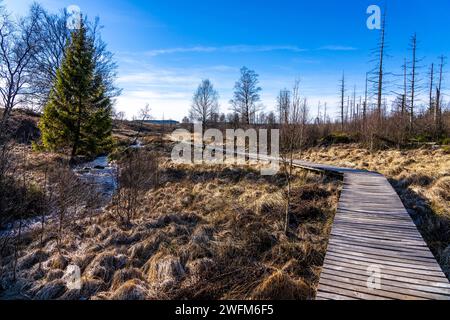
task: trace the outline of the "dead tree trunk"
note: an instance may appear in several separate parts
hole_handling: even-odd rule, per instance
[[[416,71],[417,65],[416,67],[417,60],[416,56],[417,44],[417,38],[416,34],[414,34],[411,41],[412,57],[412,62],[411,60],[412,65],[411,76],[411,87],[410,108],[410,120],[409,118],[410,131],[414,130],[413,129],[414,119],[414,109],[416,83]]]
[[[363,107],[363,131],[366,132],[367,126],[367,112],[368,94],[368,73],[366,73],[365,88],[365,97]]]
[[[401,111],[402,118],[403,118],[406,112],[407,93],[407,62],[405,58],[403,67],[404,75],[403,73],[404,81],[403,94],[402,98]]]
[[[435,113],[434,110],[435,109],[434,104],[433,97],[434,73],[434,63],[431,64],[430,74],[430,78],[429,97],[429,109],[430,115]]]
[[[344,120],[345,122],[344,115],[344,105],[345,87],[345,75],[343,72],[342,79],[340,82],[341,84],[341,121],[341,131],[344,131]]]
[[[440,129],[441,120],[440,122],[441,111],[441,94],[443,75],[443,69],[445,61],[445,57],[441,55],[440,59],[439,74],[439,79],[436,91],[436,101],[434,111],[434,122],[435,130],[436,134]]]
[[[378,68],[377,99],[377,108],[379,125],[381,125],[382,113],[381,111],[382,107],[383,84],[384,76],[384,65],[385,43],[385,22],[386,18],[384,14],[383,16],[382,27],[380,32],[381,32],[379,48],[379,64]]]

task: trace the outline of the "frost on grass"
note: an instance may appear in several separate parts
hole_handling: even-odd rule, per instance
[[[258,168],[236,167],[176,166],[168,163],[162,164],[161,187],[150,189],[139,203],[139,209],[129,224],[121,224],[114,217],[113,208],[106,207],[103,212],[79,217],[68,224],[58,245],[56,241],[56,226],[49,223],[42,238],[39,230],[32,232],[20,246],[15,282],[11,273],[14,253],[13,243],[6,244],[1,259],[0,298],[52,299],[115,299],[120,300],[169,299],[313,299],[325,253],[329,233],[338,197],[338,183],[321,177],[298,172],[293,183],[294,199],[291,204],[290,233],[284,234],[284,176],[260,177]],[[79,266],[81,273],[81,288],[69,290],[62,279],[69,264]]]

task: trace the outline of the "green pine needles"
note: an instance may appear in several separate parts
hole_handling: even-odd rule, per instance
[[[95,58],[95,48],[93,39],[89,36],[82,18],[79,28],[73,32],[66,48],[65,56],[58,70],[48,102],[45,107],[39,126],[41,132],[43,148],[50,151],[61,151],[70,152],[71,160],[80,155],[87,156],[93,156],[108,152],[112,144],[112,121],[111,117],[112,109],[112,102],[106,91],[103,79],[100,73],[96,71]]]

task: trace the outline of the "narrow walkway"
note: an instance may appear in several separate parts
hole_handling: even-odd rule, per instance
[[[396,192],[384,176],[377,173],[309,163],[296,160],[296,165],[307,169],[320,170],[343,175],[344,184],[332,229],[326,256],[321,274],[317,295],[317,300],[351,300],[355,299],[384,300],[388,299],[415,300],[429,299],[450,300],[450,284],[419,232]]]
[[[316,300],[431,300],[450,300],[450,284],[433,255],[424,241],[398,195],[385,177],[379,173],[295,160],[294,165],[305,169],[328,174],[338,175],[343,178],[343,187],[333,225],[317,292]],[[261,157],[267,160],[278,160],[271,157]],[[259,156],[250,154],[251,159]]]

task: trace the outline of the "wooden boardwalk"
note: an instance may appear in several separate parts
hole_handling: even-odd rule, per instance
[[[398,195],[385,177],[379,173],[295,160],[294,165],[309,170],[342,176],[343,186],[331,233],[317,292],[316,300],[431,300],[450,300],[450,284],[433,255],[424,241]],[[265,156],[261,158],[268,160],[283,160]],[[258,156],[249,154],[249,158],[258,158]]]
[[[381,300],[399,299],[404,300],[420,300],[425,299],[450,300],[450,284],[440,267],[421,236],[394,189],[383,175],[377,173],[309,163],[296,160],[296,165],[307,169],[320,170],[343,175],[343,188],[331,233],[328,248],[321,275],[317,295],[317,300],[351,300],[358,299]]]

